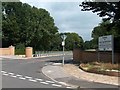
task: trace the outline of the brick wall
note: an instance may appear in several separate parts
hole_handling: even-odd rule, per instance
[[[15,50],[14,46],[10,46],[7,48],[0,48],[0,55],[14,55],[15,54]]]
[[[95,51],[82,51],[78,49],[74,49],[73,52],[73,59],[78,62],[91,62],[95,61],[108,62],[112,62],[112,56],[111,52],[99,52],[99,53]],[[115,52],[114,57],[115,62],[120,62],[120,53],[116,53]]]

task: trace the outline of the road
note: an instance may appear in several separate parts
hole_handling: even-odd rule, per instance
[[[51,57],[38,58],[30,59],[8,59],[6,58],[2,59],[2,72],[1,70],[2,78],[2,88],[29,88],[29,89],[32,88],[41,88],[43,89],[48,88],[53,90],[53,89],[55,90],[59,88],[61,88],[63,90],[69,90],[65,88],[68,87],[63,85],[62,85],[54,81],[53,81],[44,75],[43,75],[42,71],[41,71],[44,66],[55,63],[56,62],[62,62],[62,56],[55,56]],[[65,63],[70,63],[72,56],[73,55],[66,55],[65,58]],[[82,90],[86,90],[88,89],[84,89]],[[108,89],[110,90],[110,88]],[[4,89],[6,90],[8,89]],[[105,88],[104,90],[106,90]]]
[[[21,58],[21,60],[15,59],[2,59],[2,72],[1,70],[2,76],[2,88],[65,88],[65,86],[61,85],[60,84],[53,81],[52,81],[44,75],[43,75],[41,70],[45,65],[52,64],[54,62],[59,61],[57,60],[62,60],[62,56],[55,56],[53,57],[49,57],[34,59],[26,59],[22,60]],[[73,57],[71,56],[67,55],[69,56],[64,57],[69,60],[69,59]]]

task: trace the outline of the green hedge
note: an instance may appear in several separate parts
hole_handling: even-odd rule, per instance
[[[24,55],[25,53],[25,45],[21,43],[20,43],[16,45],[15,54],[18,55]]]
[[[15,55],[25,55],[25,49],[16,49],[15,51]]]

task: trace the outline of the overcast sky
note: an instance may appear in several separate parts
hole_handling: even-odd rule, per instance
[[[39,8],[43,8],[47,10],[54,19],[55,21],[55,25],[59,28],[59,32],[75,32],[79,34],[85,41],[87,40],[91,40],[91,33],[94,27],[98,25],[101,21],[101,17],[100,19],[96,14],[95,12],[95,14],[90,11],[81,11],[81,7],[79,7],[79,5],[81,2],[82,1],[80,0],[79,0],[80,2],[79,2],[75,1],[77,2],[70,0],[62,0],[62,2],[58,0],[59,1],[55,0],[58,2],[56,2],[53,0],[52,2],[48,2],[44,0],[44,2],[39,1],[35,0],[34,1],[28,0],[19,0],[22,1],[24,3],[28,3],[29,5],[34,6]]]

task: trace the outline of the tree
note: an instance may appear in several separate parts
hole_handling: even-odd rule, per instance
[[[56,35],[52,37],[53,42],[52,40],[50,50],[52,51],[56,51],[60,50],[61,52],[62,48],[61,42],[62,44],[62,39],[59,33],[56,34]]]
[[[89,41],[85,41],[83,45],[84,50],[91,49],[97,49],[98,47],[98,39],[93,39]]]
[[[118,2],[107,2],[107,0],[104,1],[106,2],[98,2],[99,1],[97,0],[94,1],[98,1],[96,2],[82,2],[82,4],[78,5],[83,8],[80,10],[85,11],[92,11],[94,13],[98,13],[96,14],[100,16],[98,17],[103,17],[103,21],[99,26],[95,27],[93,31],[92,30],[92,35],[93,39],[96,43],[95,45],[99,44],[97,42],[99,36],[107,35],[111,34],[114,35],[115,39],[115,48],[119,49],[120,51],[120,48],[118,48],[118,44],[120,43],[120,29],[119,31],[120,25],[120,1]]]
[[[115,48],[115,51],[118,50],[116,51],[120,50],[119,46],[118,45],[120,42],[120,34],[116,32],[119,32],[116,30],[119,30],[117,26],[116,28],[115,26],[110,28],[109,24],[110,26],[110,21],[104,21],[101,23],[93,29],[92,34],[92,36],[94,43],[95,46],[98,46],[98,38],[101,36],[109,35],[113,35],[114,37],[115,46],[114,44]]]
[[[67,36],[66,41],[65,39],[66,45],[65,46],[66,50],[73,50],[73,48],[81,48],[82,50],[83,46],[83,40],[81,36],[80,36],[76,33],[65,33]]]
[[[6,2],[2,3],[2,16],[3,18],[2,23],[2,27],[3,37],[2,35],[3,43],[3,47],[5,47],[11,45],[15,45],[15,46],[20,43],[20,44],[24,44],[26,46],[31,46],[36,50],[48,50],[51,45],[51,44],[53,40],[52,36],[53,37],[58,33],[58,29],[55,25],[54,20],[50,15],[50,13],[44,9],[39,9],[33,6],[33,7],[25,3],[24,4],[21,2],[11,2],[9,3]]]
[[[96,14],[100,16],[98,17],[106,17],[107,15],[107,18],[105,19],[110,20],[110,18],[113,22],[117,22],[120,21],[120,1],[118,2],[106,2],[108,0],[105,0],[105,2],[100,2],[98,0],[94,0],[97,2],[81,2],[83,3],[79,5],[83,8],[80,10],[85,11],[90,11],[90,10],[94,13],[98,13]]]

